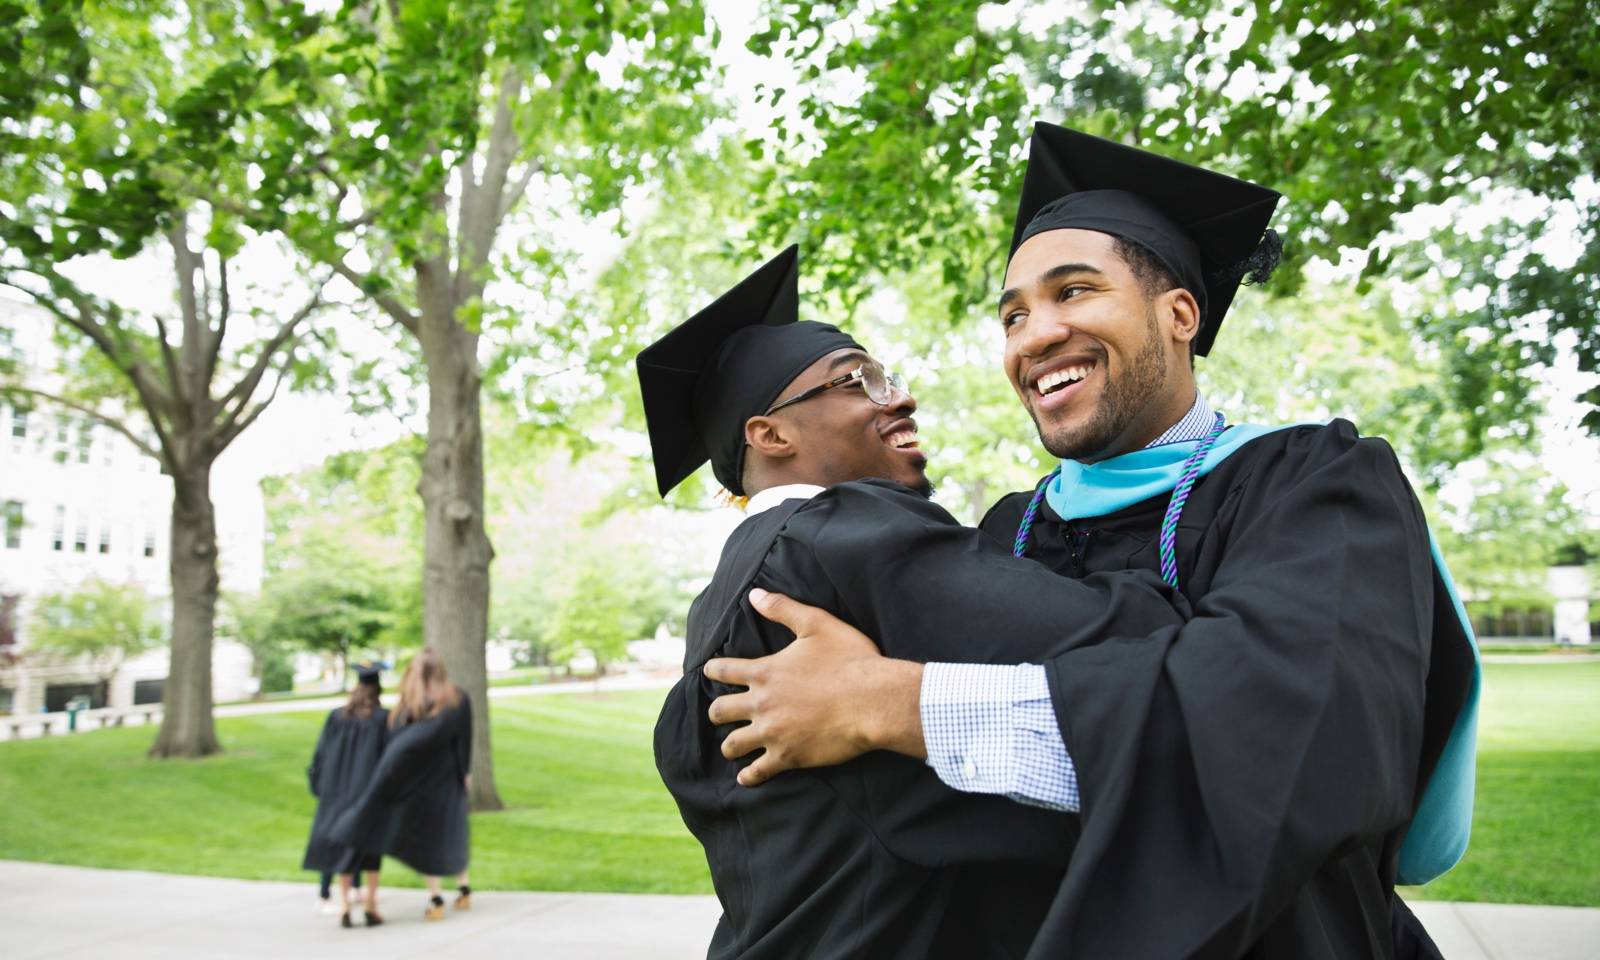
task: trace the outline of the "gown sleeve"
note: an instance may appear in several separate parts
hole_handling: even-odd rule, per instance
[[[331,713],[326,719],[317,741],[311,762],[307,771],[310,792],[315,796],[320,796],[320,780],[326,743],[333,720]]]
[[[977,529],[960,526],[945,511],[903,488],[868,482],[837,486],[798,512],[771,547],[755,584],[828,609],[873,638],[888,656],[919,661],[1039,662],[1082,643],[1112,642],[1183,624],[1188,606],[1152,573],[1143,570],[1097,575],[1080,582],[1062,578],[1031,560],[1018,560]],[[913,761],[892,769],[847,765],[818,772],[862,815],[882,843],[897,856],[925,866],[1008,858],[1065,863],[1076,837],[1076,818],[1014,804],[999,797],[960,794],[939,783],[925,765]],[[787,631],[755,616],[741,600],[742,610],[770,653],[789,642]]]
[[[473,732],[473,709],[470,696],[462,690],[460,705],[461,715],[455,737],[454,746],[456,759],[463,781],[471,771],[471,756]]]
[[[1253,944],[1325,862],[1355,850],[1379,874],[1382,838],[1407,823],[1414,797],[1432,616],[1431,561],[1422,513],[1388,444],[1330,428],[1294,440],[1254,467],[1234,502],[1238,518],[1217,527],[1227,539],[1222,561],[1188,623],[1160,628],[1128,642],[1100,643],[1066,651],[1046,664],[1058,718],[1082,783],[1083,835],[1057,901],[1034,949],[1037,956],[1236,957]],[[1134,942],[1130,930],[1151,931]]]

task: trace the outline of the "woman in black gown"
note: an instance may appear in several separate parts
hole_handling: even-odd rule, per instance
[[[442,660],[431,647],[425,647],[410,663],[401,681],[398,702],[389,717],[388,743],[371,783],[358,802],[336,821],[334,836],[361,849],[378,849],[422,873],[431,900],[424,916],[429,920],[442,920],[446,912],[438,877],[454,874],[458,883],[457,910],[471,907],[467,869],[469,854],[467,780],[470,769],[472,722],[470,699],[450,681]]]
[[[338,873],[341,893],[341,925],[352,927],[352,874],[366,873],[364,920],[369,927],[382,922],[377,903],[381,847],[356,847],[333,839],[332,827],[337,818],[366,792],[378,767],[388,735],[388,713],[379,703],[379,665],[364,665],[358,668],[358,681],[345,705],[330,712],[318,741],[308,773],[311,791],[319,800],[303,863],[305,869]]]

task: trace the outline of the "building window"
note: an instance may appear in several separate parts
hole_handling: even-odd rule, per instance
[[[90,464],[91,448],[95,438],[96,430],[93,424],[86,421],[80,424],[77,439],[76,451],[78,464]]]
[[[63,551],[65,542],[65,506],[58,505],[55,509],[52,539],[52,549],[56,551]]]
[[[75,528],[74,547],[75,552],[82,553],[86,553],[88,549],[89,538],[88,525],[86,520],[80,518]]]
[[[67,417],[56,417],[56,424],[54,442],[54,448],[52,452],[53,460],[57,463],[66,463],[69,458],[70,435],[72,423]]]
[[[21,501],[5,501],[0,510],[0,526],[3,526],[3,539],[4,547],[8,549],[19,549],[21,545],[21,538],[24,521],[24,509]]]
[[[111,551],[111,535],[109,523],[100,529],[99,533],[98,548],[98,552],[103,555],[108,555]]]
[[[143,556],[147,558],[153,558],[156,554],[156,535],[153,528],[146,528],[144,539],[143,552]]]
[[[26,439],[28,432],[28,421],[30,410],[23,406],[13,406],[12,413],[11,434],[14,439]]]

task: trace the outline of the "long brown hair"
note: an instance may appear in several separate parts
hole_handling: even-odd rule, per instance
[[[358,682],[351,691],[343,712],[346,717],[354,717],[363,719],[370,718],[379,705],[379,699],[380,689],[377,683]]]
[[[450,681],[442,659],[433,648],[425,646],[409,664],[400,682],[398,700],[395,708],[389,715],[390,727],[399,727],[408,723],[433,717],[442,711],[456,706],[460,699],[460,691]]]

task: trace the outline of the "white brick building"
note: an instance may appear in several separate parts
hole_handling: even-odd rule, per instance
[[[158,700],[167,669],[166,650],[154,651],[123,664],[104,689],[87,663],[65,662],[28,650],[28,627],[34,596],[68,590],[89,579],[137,584],[158,601],[169,595],[168,548],[172,487],[156,463],[120,434],[79,414],[44,401],[0,400],[0,712],[28,713],[59,708],[66,698],[81,692],[114,707]],[[233,485],[233,496],[216,498],[223,589],[256,592],[261,583],[264,518],[257,485]],[[25,382],[50,393],[59,390],[54,320],[40,309],[0,298],[0,357],[16,361]],[[219,642],[214,661],[215,693],[220,701],[250,694],[249,655],[236,644]]]

